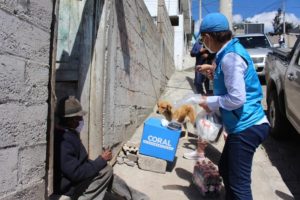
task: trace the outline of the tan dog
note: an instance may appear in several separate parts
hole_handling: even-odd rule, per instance
[[[186,129],[187,126],[186,125],[187,121],[191,122],[194,126],[196,115],[196,114],[193,106],[187,104],[183,105],[176,109],[174,109],[171,103],[167,101],[162,100],[157,103],[157,113],[160,114],[164,115],[167,120],[170,121],[176,121],[180,123],[183,123],[185,130],[185,135],[186,139],[188,137],[188,133]]]

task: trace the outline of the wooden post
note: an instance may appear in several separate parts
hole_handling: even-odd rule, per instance
[[[95,15],[95,22],[94,27],[100,27],[94,31],[94,36],[98,36],[94,40],[95,44],[93,54],[91,68],[90,92],[90,96],[89,131],[89,155],[91,159],[96,158],[100,154],[102,150],[103,140],[103,109],[104,93],[105,81],[104,77],[105,59],[105,23],[106,19],[105,18],[106,13],[105,10],[107,4],[103,5],[103,1],[96,0],[95,4],[96,6]]]

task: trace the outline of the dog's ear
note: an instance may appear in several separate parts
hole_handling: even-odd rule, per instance
[[[172,105],[168,104],[167,106],[167,110],[170,111],[172,110]]]

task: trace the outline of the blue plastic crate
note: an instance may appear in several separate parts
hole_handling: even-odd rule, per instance
[[[172,130],[168,128],[161,125],[161,119],[157,118],[148,118],[144,123],[143,133],[142,137],[139,151],[141,154],[149,156],[158,158],[169,161],[173,161],[175,157],[178,143],[180,137],[181,131],[182,130]]]

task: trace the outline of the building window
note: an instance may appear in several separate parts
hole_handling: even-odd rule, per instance
[[[179,26],[179,17],[177,16],[170,16],[170,19],[172,26]]]

